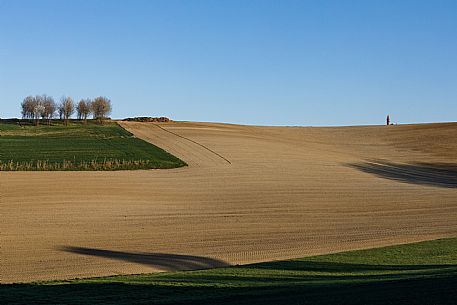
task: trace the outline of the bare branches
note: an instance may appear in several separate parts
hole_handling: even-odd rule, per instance
[[[102,96],[95,98],[93,102],[92,103],[92,111],[94,119],[97,119],[102,124],[104,119],[106,119],[109,114],[110,114],[112,110],[111,101],[106,97],[100,97]]]
[[[65,125],[68,125],[68,121],[69,119],[73,114],[75,110],[74,102],[72,98],[63,96],[61,99],[61,102],[59,108],[59,113],[63,114],[62,115],[62,117],[65,123]]]
[[[23,101],[21,104],[22,109],[21,114],[22,112],[22,118],[25,119],[33,119],[34,117],[34,112],[33,110],[35,106],[35,98],[32,96],[27,96]]]
[[[57,105],[52,97],[42,94],[44,95],[30,96],[26,97],[21,104],[21,110],[22,118],[33,120],[36,125],[39,125],[40,119],[46,120],[49,126],[56,113],[58,113],[60,118],[67,126],[69,120],[76,110],[78,120],[83,120],[85,124],[90,114],[92,114],[94,119],[98,120],[101,124],[108,116],[112,110],[111,101],[106,97],[99,96],[93,100],[89,99],[81,99],[79,103],[76,106],[72,98],[63,96],[60,100],[59,106]]]
[[[38,95],[34,97],[33,96],[29,96],[25,98],[21,105],[23,111],[21,111],[23,119],[29,119],[34,120],[36,125],[39,125],[40,118],[44,119],[48,119],[49,124],[50,120],[54,115],[56,108],[54,100],[46,95],[40,96]]]
[[[84,121],[84,123],[87,123],[87,118],[92,111],[92,100],[90,99],[82,99],[78,104],[76,107],[77,115],[78,119]]]
[[[47,120],[49,126],[52,119],[55,115],[57,108],[57,106],[53,98],[45,95],[43,95],[43,102],[44,110],[42,114],[42,118]]]

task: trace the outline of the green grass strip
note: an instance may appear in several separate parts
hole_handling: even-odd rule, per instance
[[[108,122],[102,125],[91,122],[86,125],[76,121],[71,122],[67,127],[61,122],[54,120],[50,126],[44,125],[34,126],[26,122],[10,121],[2,121],[0,125],[0,171],[95,171],[174,168],[187,165],[184,162],[160,148],[135,137],[130,133],[114,122]]]
[[[0,297],[7,304],[197,304],[457,304],[457,238],[452,238],[418,243],[304,258],[299,259],[195,271],[109,277],[26,284],[0,285]],[[117,254],[117,259],[138,260],[137,254],[125,253],[124,256]],[[108,256],[109,251],[99,251],[99,256]]]

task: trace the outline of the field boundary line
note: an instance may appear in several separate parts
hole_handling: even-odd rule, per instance
[[[163,130],[169,133],[184,139],[200,146],[214,154],[221,158],[229,164],[232,164],[229,160],[220,154],[202,144],[198,142],[183,136],[176,133],[168,130],[164,128],[157,124],[154,123],[152,124]]]

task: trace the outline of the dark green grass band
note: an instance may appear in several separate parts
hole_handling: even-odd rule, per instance
[[[9,285],[0,285],[0,298],[7,304],[212,304],[457,304],[457,238],[453,238],[367,250],[349,252],[291,260],[195,271],[109,277],[64,281]],[[88,255],[154,265],[154,254],[117,252],[104,249],[78,249],[73,252]],[[178,259],[181,265],[183,259],[200,263],[208,258],[170,255],[170,258]]]

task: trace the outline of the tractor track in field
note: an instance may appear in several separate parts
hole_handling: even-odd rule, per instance
[[[191,142],[202,147],[212,153],[218,156],[229,164],[231,164],[231,162],[229,160],[218,153],[202,144],[190,139],[173,132],[166,129],[157,124],[154,124],[154,125],[163,130],[173,135],[181,138]]]

